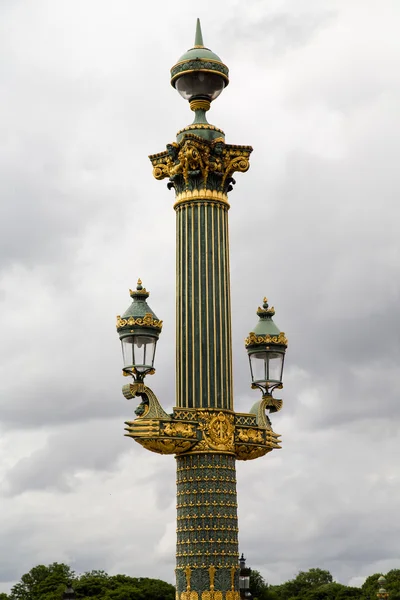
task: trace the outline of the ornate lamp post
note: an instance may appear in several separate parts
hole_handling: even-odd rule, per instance
[[[75,600],[76,596],[74,591],[70,583],[68,583],[65,590],[63,594],[63,600]]]
[[[176,570],[177,600],[239,600],[238,530],[235,462],[260,457],[279,447],[278,435],[273,431],[266,410],[273,412],[281,408],[282,401],[272,398],[273,388],[281,387],[283,363],[287,340],[272,322],[273,310],[266,305],[258,310],[260,321],[246,341],[254,386],[262,390],[262,397],[247,414],[233,411],[231,322],[228,230],[228,195],[234,183],[233,173],[248,171],[251,147],[226,144],[224,131],[207,122],[206,115],[211,103],[229,83],[228,70],[219,57],[204,46],[198,20],[194,47],[184,54],[171,70],[171,84],[188,101],[195,115],[193,123],[178,132],[176,141],[167,145],[165,151],[150,156],[154,177],[159,180],[168,179],[167,187],[175,190],[175,208],[177,221],[176,366],[176,405],[171,416],[164,411],[155,395],[144,383],[145,376],[153,373],[155,347],[162,325],[146,303],[148,293],[139,284],[136,292],[131,292],[132,304],[125,314],[117,318],[117,327],[124,351],[124,375],[132,376],[135,381],[122,387],[126,398],[139,397],[141,401],[136,411],[137,419],[126,422],[126,434],[147,449],[162,454],[175,454],[177,463],[177,531]]]
[[[378,591],[376,595],[379,600],[386,600],[389,598],[389,594],[386,590],[385,587],[386,583],[386,579],[382,574],[378,579],[379,590]]]
[[[252,596],[250,590],[250,582],[251,568],[246,567],[246,560],[244,557],[243,552],[239,561],[240,572],[239,570],[239,581],[240,599],[246,599],[251,600]]]

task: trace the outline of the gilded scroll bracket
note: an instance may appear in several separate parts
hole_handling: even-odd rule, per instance
[[[141,397],[141,402],[135,411],[137,419],[126,422],[125,435],[132,438],[144,447],[154,452],[164,454],[179,454],[226,453],[235,455],[238,460],[251,460],[280,447],[279,435],[272,430],[270,420],[265,414],[268,402],[264,399],[254,406],[251,413],[237,413],[216,409],[186,409],[176,408],[171,416],[164,411],[154,393],[143,382],[123,386],[123,392],[126,398]]]

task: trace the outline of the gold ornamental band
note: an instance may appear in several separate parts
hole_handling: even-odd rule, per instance
[[[190,101],[190,107],[192,111],[201,110],[208,111],[210,108],[211,103],[210,100],[202,99],[195,99]]]
[[[195,189],[182,192],[176,195],[176,200],[174,206],[175,209],[180,205],[184,203],[193,201],[208,202],[212,203],[216,202],[221,203],[225,207],[229,209],[230,207],[227,194],[220,191],[204,189],[202,190]]]
[[[215,144],[218,140],[219,141],[225,142],[224,141],[225,132],[222,130],[214,126],[215,125],[200,123],[195,123],[197,124],[192,124],[178,131],[176,135],[178,136],[183,133],[186,132],[190,132],[190,130],[197,130],[202,129],[216,131],[219,133],[221,133],[221,137],[213,139]],[[158,154],[164,155],[164,153],[160,153]]]

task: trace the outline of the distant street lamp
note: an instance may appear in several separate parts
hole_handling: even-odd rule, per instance
[[[382,575],[381,575],[378,580],[379,589],[376,595],[379,600],[387,600],[389,597],[389,592],[387,592],[384,586],[386,585],[386,578]]]
[[[250,591],[250,582],[251,568],[246,567],[246,560],[244,557],[243,552],[239,561],[240,570],[239,573],[239,584],[240,598],[250,600],[252,599],[252,595]]]
[[[65,590],[63,594],[63,600],[75,600],[76,598],[75,592],[74,591],[71,585],[71,583],[67,583],[66,589]]]

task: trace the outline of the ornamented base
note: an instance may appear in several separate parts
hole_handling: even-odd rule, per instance
[[[238,583],[238,531],[235,459],[234,454],[222,453],[203,453],[177,456],[177,566],[176,570],[177,600],[239,600]]]

